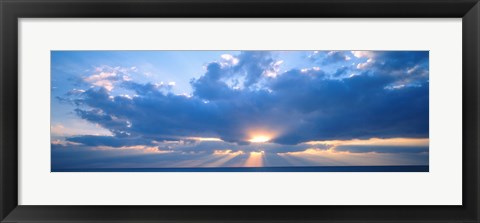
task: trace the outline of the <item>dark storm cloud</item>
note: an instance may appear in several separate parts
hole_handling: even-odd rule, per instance
[[[298,71],[290,71],[280,76],[272,83],[271,88],[281,100],[282,108],[288,109],[291,117],[297,121],[289,126],[290,132],[277,138],[277,142],[285,144],[295,144],[303,141],[316,140],[362,138],[378,137],[386,138],[391,137],[428,137],[428,85],[391,90],[386,90],[385,86],[394,81],[392,76],[379,76],[359,75],[351,78],[339,80],[324,80],[315,76],[300,75]]]

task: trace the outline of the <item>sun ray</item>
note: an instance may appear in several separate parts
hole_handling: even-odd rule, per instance
[[[224,151],[215,151],[213,155],[221,158],[216,160],[213,162],[205,164],[206,167],[219,167],[223,165],[229,161],[240,155],[244,155],[245,153],[242,151],[233,152],[230,150],[226,150]]]
[[[264,151],[259,151],[261,152],[250,152],[250,154],[247,160],[245,161],[244,166],[247,167],[259,167],[263,166],[264,163],[263,162]]]

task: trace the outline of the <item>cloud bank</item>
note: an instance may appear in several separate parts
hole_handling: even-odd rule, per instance
[[[267,51],[256,52],[248,51],[234,57],[237,62],[233,64],[214,62],[207,65],[205,73],[199,78],[190,80],[193,91],[191,96],[177,95],[167,91],[170,86],[147,83],[142,84],[131,81],[124,77],[115,79],[117,86],[133,93],[134,96],[113,95],[109,92],[113,86],[112,82],[99,88],[97,83],[104,83],[101,77],[111,80],[112,75],[95,74],[94,87],[83,91],[75,90],[81,97],[74,101],[81,106],[74,111],[78,116],[90,122],[98,124],[112,132],[117,140],[129,141],[130,139],[159,140],[193,136],[202,137],[216,137],[228,142],[247,144],[251,131],[259,130],[270,131],[274,136],[272,141],[279,144],[294,145],[305,141],[381,137],[428,137],[428,104],[429,100],[428,71],[428,52],[369,52],[368,64],[359,69],[355,66],[339,68],[342,73],[359,73],[347,78],[330,78],[332,74],[313,69],[305,70],[293,69],[279,74],[274,77],[265,75],[275,71],[275,61]],[[327,53],[326,59],[330,64],[337,60],[345,60],[345,56]],[[93,78],[86,78],[87,82]]]
[[[343,145],[339,146],[325,145],[310,146],[308,142],[315,141],[383,138],[428,138],[429,130],[429,53],[424,51],[315,51],[306,56],[309,66],[283,69],[284,61],[277,58],[274,51],[245,51],[236,55],[224,54],[218,60],[206,64],[204,73],[190,80],[191,92],[184,94],[174,94],[175,84],[136,81],[129,73],[131,69],[104,66],[96,69],[93,73],[82,78],[82,84],[64,94],[59,100],[74,105],[73,115],[110,131],[112,135],[78,135],[65,137],[65,141],[75,144],[77,149],[86,147],[117,148],[131,148],[139,145],[161,151],[194,155],[200,153],[245,156],[250,152],[263,151],[268,154],[283,154],[303,152],[312,148],[316,151],[330,151],[356,153],[428,153],[428,145],[417,147]],[[257,134],[268,135],[268,143],[259,146],[250,140]],[[216,139],[205,142],[196,139]],[[284,158],[275,155],[279,160]],[[63,145],[55,145],[57,149]]]

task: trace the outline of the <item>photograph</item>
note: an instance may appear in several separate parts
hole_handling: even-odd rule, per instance
[[[213,1],[209,0],[113,0],[103,1],[81,0],[0,0],[0,110],[0,223],[9,222],[79,222],[278,223],[362,223],[371,222],[434,223],[480,223],[480,0],[376,0],[372,1],[324,0]]]
[[[50,54],[50,120],[51,172],[429,172],[429,51],[327,50],[115,50],[52,50]]]

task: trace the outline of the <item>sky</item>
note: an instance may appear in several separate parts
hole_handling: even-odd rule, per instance
[[[349,166],[429,165],[429,51],[51,51],[51,155],[52,169],[125,168],[231,167]]]

